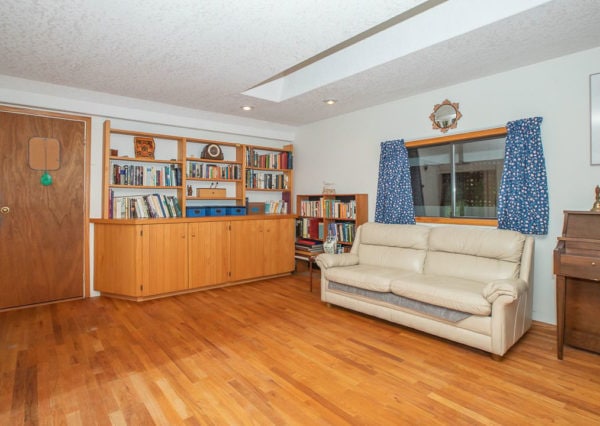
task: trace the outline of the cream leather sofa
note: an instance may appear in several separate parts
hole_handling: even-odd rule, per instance
[[[403,225],[366,223],[359,227],[350,253],[318,255],[316,261],[321,269],[321,301],[364,313],[490,352],[496,358],[501,357],[531,327],[532,285],[531,280],[534,239],[517,232],[479,227],[451,226]]]

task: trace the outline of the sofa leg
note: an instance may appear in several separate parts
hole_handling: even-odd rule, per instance
[[[491,354],[491,358],[495,361],[499,362],[503,360],[504,359],[503,356],[496,354]]]

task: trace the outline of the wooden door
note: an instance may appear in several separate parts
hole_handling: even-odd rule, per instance
[[[230,239],[229,222],[225,221],[213,222],[192,223],[188,224],[189,262],[189,288],[195,288],[203,287],[225,283],[229,280],[230,262]]]
[[[246,220],[242,221],[231,221],[231,281],[237,281],[255,278],[259,277],[263,275],[263,264],[264,260],[263,249],[263,234],[264,220]]]
[[[184,290],[188,288],[187,224],[183,223],[175,223],[173,224],[161,224],[143,225],[144,241],[145,246],[142,251],[144,265],[143,270],[143,285],[142,296],[149,296]]]
[[[0,309],[79,297],[84,295],[85,276],[84,257],[86,251],[84,246],[86,218],[85,177],[85,149],[86,121],[37,115],[31,112],[12,109],[0,111],[0,286]],[[51,185],[42,185],[41,180],[44,170],[33,170],[30,166],[30,140],[35,137],[45,139],[57,139],[59,168],[49,172],[52,178]]]
[[[295,251],[295,219],[264,220],[264,269],[263,271],[264,275],[274,275],[291,272],[295,267],[295,261],[294,257]]]

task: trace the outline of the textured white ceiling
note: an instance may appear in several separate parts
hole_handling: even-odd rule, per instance
[[[554,0],[528,11],[424,49],[387,63],[281,102],[272,102],[249,97],[241,93],[283,71],[370,28],[398,15],[423,0],[279,0],[61,0],[1,0],[0,5],[0,74],[204,110],[293,125],[300,125],[369,106],[586,49],[600,45],[600,0]],[[339,99],[339,103],[330,108],[320,101],[327,98]],[[256,108],[244,113],[239,106],[251,103]]]

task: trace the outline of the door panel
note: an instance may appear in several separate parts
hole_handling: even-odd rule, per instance
[[[143,296],[147,296],[184,290],[188,288],[187,224],[183,223],[176,224],[155,224],[143,226],[144,240],[147,244],[147,248],[143,250],[143,261],[147,264],[143,269],[147,272],[147,276],[144,280]]]
[[[204,223],[188,223],[189,252],[189,288],[195,288],[220,284],[227,282],[229,279],[229,273],[230,269],[229,260],[230,247],[229,242],[229,222],[206,222]]]
[[[142,276],[142,225],[123,225],[103,224],[95,223],[94,228],[94,254],[95,258],[94,271],[94,289],[101,292],[136,297],[141,296]]]
[[[259,277],[263,275],[263,262],[264,258],[263,251],[263,233],[264,225],[263,220],[250,220],[246,221],[231,221],[231,235],[230,239],[231,243],[231,281],[237,281]]]
[[[0,208],[4,206],[4,213],[0,213],[0,309],[83,296],[84,279],[85,147],[85,122],[79,121],[0,111]],[[34,170],[29,167],[29,140],[34,137],[54,138],[59,141],[60,169],[49,172],[52,177],[52,184],[45,186],[40,182],[44,170]]]
[[[264,275],[273,275],[290,272],[294,270],[295,266],[294,251],[295,253],[295,219],[282,219],[278,220],[269,220],[265,221],[264,232]]]

